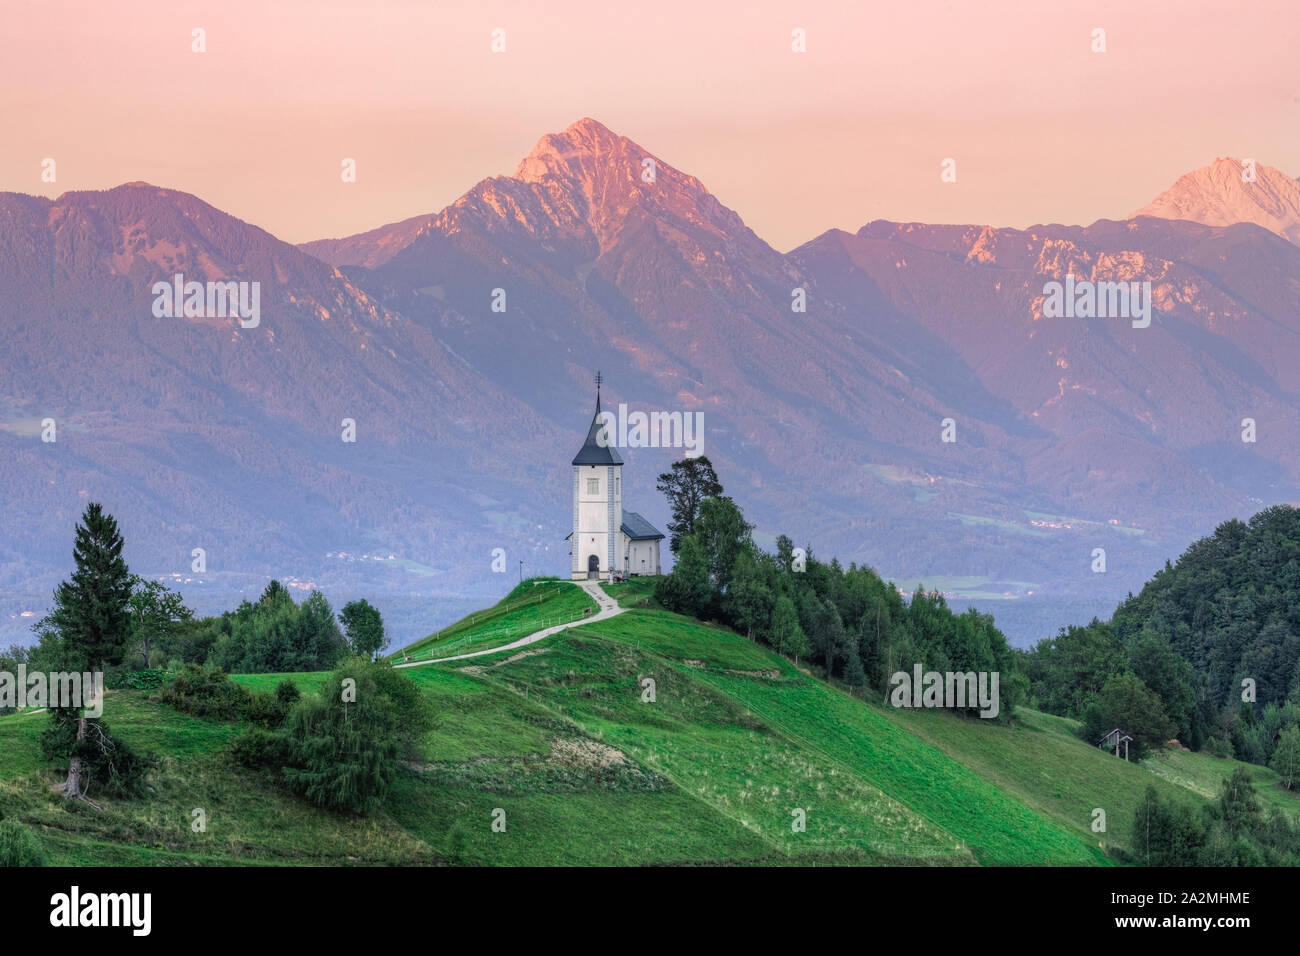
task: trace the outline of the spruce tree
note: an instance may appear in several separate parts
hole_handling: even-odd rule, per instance
[[[122,556],[124,542],[114,518],[103,511],[99,503],[88,504],[75,531],[74,557],[75,569],[70,579],[56,588],[50,620],[63,642],[65,666],[76,669],[102,669],[107,665],[121,663],[131,626],[129,603],[132,589],[131,575]]]
[[[121,663],[131,630],[130,603],[133,579],[122,556],[124,543],[115,519],[94,502],[88,504],[75,531],[74,555],[75,569],[70,580],[61,583],[54,593],[54,606],[44,623],[57,638],[64,668],[103,671],[107,665]],[[68,775],[61,789],[66,798],[84,799],[89,777],[94,772],[107,778],[109,792],[128,793],[140,789],[149,759],[140,758],[113,738],[99,719],[86,717],[62,701],[63,707],[50,706],[51,728],[42,737],[42,745],[48,759],[69,759]]]

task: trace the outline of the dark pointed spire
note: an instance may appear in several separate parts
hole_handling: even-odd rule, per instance
[[[595,377],[597,391],[595,412],[585,443],[572,461],[572,465],[621,465],[623,461],[614,447],[616,436],[606,434],[604,444],[601,440],[601,433],[603,428],[600,391],[603,378],[599,370]]]

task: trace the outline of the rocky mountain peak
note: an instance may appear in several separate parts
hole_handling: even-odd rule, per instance
[[[1133,217],[1142,216],[1193,221],[1212,226],[1224,226],[1245,222],[1257,224],[1300,245],[1300,182],[1275,168],[1245,159],[1226,157],[1217,159],[1209,165],[1185,174],[1151,203],[1134,213]]]

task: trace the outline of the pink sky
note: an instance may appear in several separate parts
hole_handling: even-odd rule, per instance
[[[485,176],[510,173],[541,136],[590,115],[670,164],[694,174],[773,246],[785,251],[832,227],[854,230],[875,218],[1009,225],[1119,218],[1142,206],[1182,174],[1222,156],[1245,156],[1300,176],[1300,21],[1293,0],[1110,2],[1027,0],[721,4],[664,0],[641,4],[568,0],[392,2],[221,0],[76,4],[51,0],[7,0],[0,18],[0,189],[51,196],[141,180],[188,191],[291,242],[345,235],[444,207]],[[938,165],[945,156],[957,159],[958,183],[941,184]],[[340,182],[341,158],[357,159],[358,183]],[[1093,27],[1107,30],[1107,53],[1089,52]],[[808,53],[791,53],[791,29],[806,29]],[[489,52],[492,28],[506,29],[506,53]],[[41,183],[40,162],[57,160],[57,183]],[[193,27],[207,32],[207,53],[190,52]]]

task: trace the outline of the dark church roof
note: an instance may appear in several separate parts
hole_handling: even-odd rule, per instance
[[[645,540],[662,539],[666,536],[659,531],[644,518],[640,514],[624,510],[621,531],[633,540]]]
[[[606,434],[608,444],[602,445],[599,439],[603,424],[601,417],[600,395],[598,389],[596,409],[585,443],[572,461],[572,465],[621,465],[623,462],[613,445],[616,436]]]

